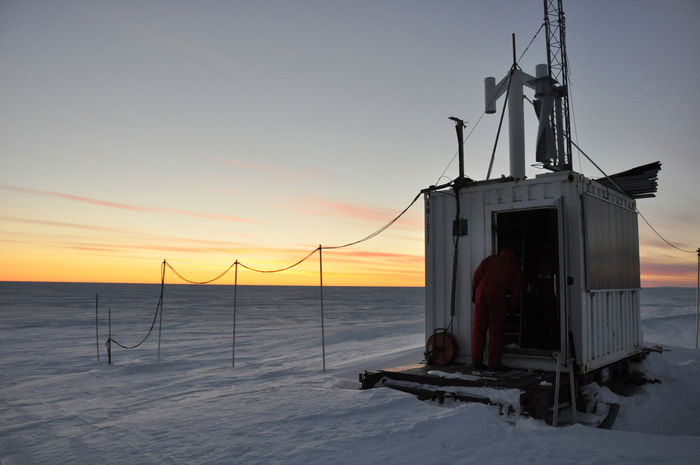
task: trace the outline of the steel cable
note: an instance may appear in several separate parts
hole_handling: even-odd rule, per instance
[[[237,261],[230,265],[226,270],[216,277],[210,280],[201,282],[197,282],[189,280],[185,278],[180,274],[166,261],[165,264],[181,279],[191,284],[201,285],[208,284],[217,280],[221,278],[228,273],[233,266],[237,263]]]
[[[285,271],[294,267],[302,263],[312,256],[316,252],[321,248],[316,248],[306,256],[302,259],[292,265],[284,268],[273,270],[261,270],[246,266],[240,262],[238,262],[239,265],[247,270],[259,273],[275,273]]]
[[[388,223],[373,233],[360,240],[339,246],[321,247],[327,250],[332,249],[336,249],[343,248],[355,245],[364,242],[373,238],[380,234],[387,229],[392,225],[411,208],[421,195],[421,192],[419,192],[410,204],[396,217]]]
[[[137,344],[133,346],[126,346],[120,343],[113,338],[109,337],[106,343],[109,352],[109,349],[110,342],[113,342],[121,348],[129,350],[137,348],[145,342],[153,331],[158,315],[162,308],[164,293],[165,269],[166,264],[165,260],[161,266],[161,288],[160,297],[157,305],[152,324],[148,332],[142,341]]]

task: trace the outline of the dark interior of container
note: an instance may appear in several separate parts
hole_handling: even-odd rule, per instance
[[[540,351],[553,351],[560,350],[560,320],[558,287],[559,273],[558,215],[556,207],[500,212],[495,214],[494,229],[495,249],[499,251],[508,248],[512,249],[517,255],[523,271],[524,283],[519,309],[507,317],[504,338],[504,344],[508,352]]]

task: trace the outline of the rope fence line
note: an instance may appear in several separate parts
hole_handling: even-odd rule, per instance
[[[235,343],[237,304],[238,266],[253,272],[268,274],[287,271],[303,263],[319,251],[319,277],[321,313],[322,356],[323,364],[323,371],[326,372],[325,346],[324,302],[323,295],[323,277],[322,250],[329,250],[346,248],[370,240],[383,232],[390,227],[404,215],[415,203],[424,191],[420,191],[412,201],[399,215],[371,234],[359,240],[342,245],[325,247],[321,245],[314,249],[303,258],[295,263],[283,268],[272,270],[262,270],[245,265],[236,259],[227,269],[212,279],[205,281],[193,281],[180,274],[165,258],[161,265],[161,292],[151,326],[146,335],[137,345],[128,346],[118,342],[112,337],[111,326],[111,308],[109,312],[109,336],[106,342],[109,364],[111,364],[111,355],[112,343],[126,350],[135,349],[144,343],[152,333],[160,315],[160,321],[158,343],[158,358],[160,358],[163,306],[166,266],[178,277],[186,283],[197,285],[204,285],[212,283],[222,278],[233,268],[234,272],[234,289],[232,343],[232,367],[235,366]],[[96,296],[96,333],[97,331],[97,302],[98,296]],[[99,361],[99,341],[98,343],[98,363]]]
[[[315,252],[319,251],[321,247],[315,249],[302,259],[292,265],[280,269],[272,270],[261,270],[249,267],[240,262],[237,261],[233,264],[237,264],[246,269],[254,272],[268,274],[281,272],[286,271],[301,264],[302,263],[312,256]]]
[[[166,260],[161,265],[161,290],[159,299],[151,326],[146,335],[140,342],[132,346],[127,346],[115,340],[111,334],[111,307],[109,310],[109,336],[106,342],[108,357],[108,363],[111,364],[112,343],[113,343],[122,348],[128,350],[134,349],[141,346],[148,338],[154,329],[159,313],[161,317],[161,329],[162,327],[162,312],[164,295],[165,271]],[[159,336],[158,359],[160,354],[160,327],[159,330]],[[96,329],[97,327],[97,319],[96,321]],[[98,297],[96,296],[96,302]],[[97,313],[97,307],[96,309],[96,315]],[[98,359],[99,357],[99,351],[98,353]]]
[[[201,282],[192,281],[184,277],[179,273],[164,259],[164,265],[168,267],[174,274],[184,281],[191,284],[199,285],[203,285],[211,283],[218,280],[224,276],[229,272],[232,267],[238,263],[237,261],[230,265],[226,270],[216,277],[210,280]]]

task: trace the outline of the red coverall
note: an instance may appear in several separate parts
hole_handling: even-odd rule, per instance
[[[487,329],[489,332],[489,368],[496,368],[500,366],[503,346],[503,334],[508,304],[507,294],[511,294],[510,306],[513,311],[517,307],[523,285],[523,276],[515,253],[509,249],[505,249],[497,255],[493,255],[484,259],[477,269],[473,277],[472,288],[475,293],[474,325],[472,343],[472,362],[477,363],[483,363]]]

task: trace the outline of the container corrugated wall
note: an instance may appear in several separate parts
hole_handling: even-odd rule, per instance
[[[584,294],[584,310],[588,324],[583,326],[581,337],[583,353],[578,354],[579,364],[585,365],[584,371],[589,371],[638,352],[642,344],[642,336],[639,309],[639,290],[612,290],[592,291]]]
[[[446,224],[451,227],[456,211],[456,205],[453,197],[443,192],[427,193],[424,199],[425,205],[425,236],[426,246],[425,250],[426,266],[425,270],[426,288],[426,341],[436,329],[445,327],[449,322],[449,310],[451,294],[452,268],[452,259],[453,249],[450,245]]]

